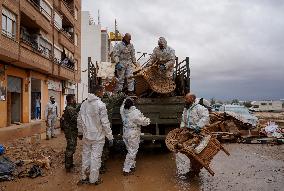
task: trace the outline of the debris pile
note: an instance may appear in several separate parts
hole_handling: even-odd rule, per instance
[[[228,151],[221,145],[219,141],[206,130],[204,130],[199,134],[192,133],[189,129],[183,128],[178,128],[169,132],[166,138],[166,144],[169,150],[177,153],[178,152],[185,154],[191,161],[198,164],[203,167],[214,177],[214,173],[209,166],[212,159],[220,150],[224,151],[228,155],[229,155]]]
[[[211,112],[210,115],[210,124],[205,128],[209,131],[214,135],[217,136],[218,139],[223,141],[227,140],[236,141],[236,140],[245,136],[251,135],[253,131],[255,134],[255,130],[259,129],[259,127],[255,127],[245,119],[243,117],[232,112]],[[258,130],[256,134],[258,135]]]
[[[15,141],[6,147],[6,151],[3,157],[8,158],[10,162],[14,165],[15,169],[14,169],[12,174],[13,178],[20,178],[27,177],[34,178],[43,175],[47,173],[51,173],[52,169],[58,168],[64,161],[64,155],[63,151],[57,151],[53,149],[49,146],[42,146],[38,143],[28,143],[23,139]],[[11,180],[12,178],[6,179]]]
[[[283,134],[282,130],[274,123],[264,122],[262,121],[255,126],[251,124],[245,119],[239,116],[232,112],[211,112],[210,115],[210,124],[205,128],[218,138],[218,140],[223,141],[237,142],[246,143],[263,143],[282,144],[284,143]]]

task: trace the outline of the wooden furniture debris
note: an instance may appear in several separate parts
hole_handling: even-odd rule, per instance
[[[192,133],[189,129],[183,128],[176,128],[168,133],[168,134],[165,141],[168,148],[170,150],[173,152],[180,152],[184,154],[192,161],[199,163],[201,167],[203,167],[213,176],[214,176],[214,172],[213,171],[210,167],[209,165],[213,158],[220,150],[224,151],[227,155],[231,155],[229,153],[211,133],[206,130],[201,130],[203,131],[199,134]],[[200,150],[200,146],[207,137],[208,140],[204,146]]]

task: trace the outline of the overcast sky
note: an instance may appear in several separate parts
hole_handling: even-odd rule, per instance
[[[192,90],[199,97],[222,99],[245,99],[249,100],[264,99],[284,99],[284,0],[178,0],[82,0],[82,9],[90,12],[97,22],[98,8],[100,12],[101,24],[110,31],[114,29],[114,19],[117,19],[119,32],[124,33],[128,32],[132,34],[132,41],[136,50],[151,53],[157,42],[159,36],[164,36],[167,40],[169,46],[176,50],[176,55],[181,59],[187,56],[190,58],[191,72],[191,84]]]

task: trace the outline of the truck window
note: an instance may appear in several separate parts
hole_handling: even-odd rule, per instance
[[[253,108],[259,108],[259,105],[253,105]]]

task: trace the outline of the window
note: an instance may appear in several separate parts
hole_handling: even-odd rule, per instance
[[[261,105],[268,105],[265,103],[261,103]]]
[[[76,33],[74,36],[74,43],[77,47],[78,45],[78,35]]]
[[[16,15],[11,12],[3,7],[2,12],[2,33],[9,37],[9,38],[13,38],[14,40],[16,33]]]
[[[269,105],[272,105],[272,103],[269,103]]]
[[[49,3],[44,0],[41,0],[40,3],[40,7],[42,8],[41,11],[44,16],[49,20],[51,20],[52,11],[52,7]]]
[[[63,29],[62,28],[62,17],[56,12],[54,12],[54,26],[59,30]]]
[[[76,21],[78,18],[78,9],[76,7],[74,11],[74,17]]]

